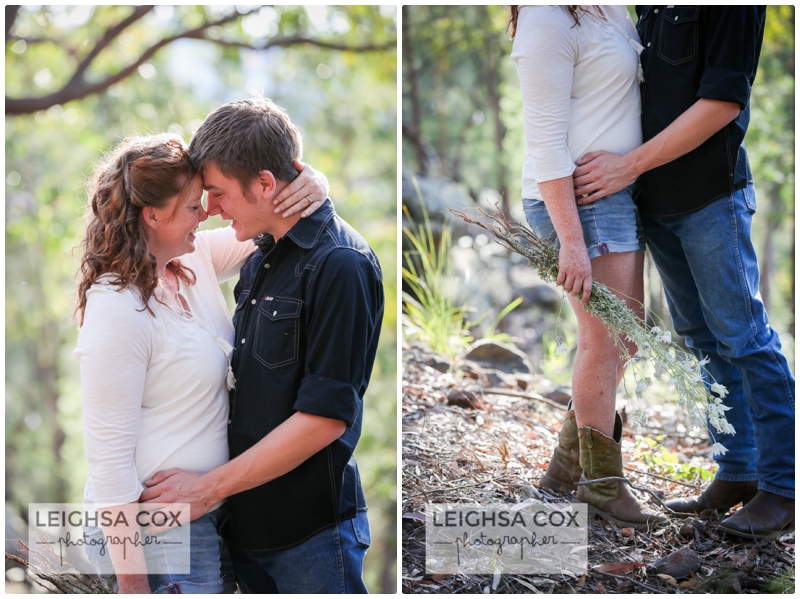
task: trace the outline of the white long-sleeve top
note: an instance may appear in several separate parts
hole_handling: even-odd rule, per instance
[[[524,6],[520,9],[511,58],[515,62],[521,88],[526,146],[522,180],[522,194],[525,199],[543,199],[536,183],[570,176],[575,168],[575,161],[590,151],[602,150],[625,153],[642,144],[640,89],[637,81],[638,57],[628,38],[639,42],[638,35],[625,7],[603,5],[603,12],[617,27],[595,15],[579,11],[580,25],[576,25],[564,6]]]
[[[182,315],[151,299],[150,306],[155,316],[144,309],[137,289],[129,288],[120,291],[108,282],[98,282],[88,290],[84,322],[75,352],[80,364],[86,453],[89,469],[85,490],[85,500],[102,508],[136,501],[144,488],[142,483],[158,471],[175,467],[205,473],[229,460],[227,439],[228,397],[225,381],[229,362],[213,335],[233,343],[234,331],[219,284],[237,274],[243,262],[256,248],[251,241],[237,242],[232,228],[200,232],[196,237],[195,252],[180,257],[181,263],[195,271],[196,283],[181,290],[192,312],[190,317]]]

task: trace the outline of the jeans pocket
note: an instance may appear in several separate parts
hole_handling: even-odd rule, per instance
[[[281,297],[264,296],[259,304],[254,343],[254,357],[270,369],[296,362],[299,357],[300,318],[303,301]]]
[[[359,511],[357,516],[350,520],[353,528],[353,533],[357,541],[368,548],[371,544],[371,533],[366,511]]]
[[[749,185],[741,190],[747,208],[751,214],[755,214],[757,210],[756,196],[755,191],[752,185]]]
[[[523,206],[527,221],[534,234],[539,238],[551,244],[555,241],[557,235],[544,202],[539,200],[523,200]]]

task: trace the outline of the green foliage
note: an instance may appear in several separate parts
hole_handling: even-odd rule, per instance
[[[438,243],[416,177],[414,182],[423,215],[423,223],[415,223],[407,207],[403,205],[403,210],[411,226],[402,229],[413,250],[404,253],[404,265],[402,269],[403,283],[409,291],[403,291],[403,325],[406,338],[410,340],[419,339],[439,353],[455,356],[467,348],[474,339],[469,331],[490,313],[484,313],[475,321],[466,321],[469,307],[458,303],[455,294],[456,287],[450,256],[452,241],[448,222],[444,221]],[[522,303],[522,298],[517,298],[500,311],[481,338],[509,343],[513,343],[512,337],[506,333],[495,333],[496,328],[505,316]]]
[[[73,353],[77,334],[71,315],[75,300],[73,277],[78,267],[78,253],[72,251],[80,239],[86,180],[99,156],[128,134],[173,131],[188,139],[207,113],[226,101],[248,97],[255,88],[285,107],[304,136],[304,161],[327,174],[337,212],[365,236],[378,255],[384,275],[386,309],[376,363],[366,397],[363,434],[356,453],[369,507],[374,543],[366,558],[365,577],[371,591],[395,592],[397,267],[396,192],[396,53],[394,49],[372,52],[340,51],[306,44],[260,52],[188,38],[161,49],[146,61],[147,66],[102,92],[27,115],[6,117],[6,279],[6,502],[12,514],[26,515],[28,502],[81,502],[86,473],[83,439],[79,371]],[[59,89],[104,31],[132,13],[130,6],[22,6],[6,43],[6,94],[13,98],[45,95]],[[396,38],[396,8],[368,6],[338,7],[264,6],[253,21],[240,17],[210,32],[210,36],[259,46],[275,36],[305,36],[346,45],[381,44]],[[96,82],[128,65],[161,38],[230,12],[231,7],[161,6],[130,27],[99,55],[86,77]],[[205,229],[224,225],[216,216],[203,224]],[[45,41],[18,44],[17,36]],[[230,300],[230,287],[222,287]]]
[[[794,570],[782,573],[778,576],[765,588],[763,592],[777,594],[795,594],[795,574]]]
[[[752,89],[751,102],[751,121],[745,141],[758,195],[759,209],[754,219],[753,236],[759,255],[762,278],[761,290],[773,327],[781,332],[793,326],[794,318],[793,307],[784,300],[792,298],[795,284],[794,275],[795,143],[794,6],[768,6],[762,50],[757,77]]]
[[[542,374],[548,379],[558,384],[570,386],[572,378],[572,364],[573,356],[571,351],[565,352],[559,351],[559,347],[571,349],[576,345],[577,337],[573,326],[567,329],[562,329],[560,335],[558,331],[544,333],[541,338],[542,354],[542,359],[539,364]]]
[[[413,41],[412,62],[403,57],[403,123],[410,123],[412,119],[410,108],[410,70],[416,70],[421,115],[420,136],[431,159],[431,169],[468,187],[473,197],[485,187],[493,188],[514,201],[520,196],[519,176],[524,156],[521,101],[513,64],[508,58],[512,45],[504,29],[508,15],[508,6],[407,6],[408,28]],[[403,161],[405,168],[419,170],[411,143],[403,143]]]
[[[633,456],[645,463],[650,471],[675,479],[683,479],[691,482],[704,481],[710,481],[714,479],[714,474],[705,468],[682,461],[676,453],[660,445],[663,435],[659,435],[656,440],[649,437],[638,437],[636,441],[636,448]]]
[[[506,333],[496,333],[495,331],[505,316],[522,304],[524,298],[518,297],[502,309],[489,326],[483,337],[485,339],[508,343],[512,342],[512,336]],[[473,325],[478,323],[470,323]]]
[[[416,225],[404,205],[404,211],[412,226],[404,228],[404,233],[415,250],[405,253],[405,264],[402,268],[402,280],[410,291],[403,293],[403,322],[406,338],[421,340],[439,353],[454,356],[467,347],[472,341],[465,318],[468,307],[457,304],[447,288],[453,276],[449,255],[451,244],[451,234],[446,221],[443,227],[440,242],[436,244],[424,200],[420,195],[420,202],[423,212],[424,222]]]

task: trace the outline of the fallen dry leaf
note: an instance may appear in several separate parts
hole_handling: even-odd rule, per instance
[[[633,571],[635,568],[644,567],[644,564],[639,562],[617,562],[615,563],[608,563],[597,566],[594,569],[598,571],[613,574],[621,574]]]
[[[417,513],[403,513],[402,516],[403,519],[411,519],[420,521],[425,522],[426,518],[425,514]]]
[[[671,576],[667,574],[657,574],[657,576],[671,586],[677,587],[678,585],[676,579]]]

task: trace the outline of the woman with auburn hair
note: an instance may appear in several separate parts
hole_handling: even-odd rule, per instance
[[[647,528],[664,522],[664,518],[638,501],[623,482],[614,480],[576,486],[576,482],[623,476],[621,449],[622,421],[615,411],[616,390],[624,371],[620,353],[602,321],[584,310],[592,290],[592,277],[609,287],[639,315],[643,313],[643,232],[634,198],[636,185],[588,204],[575,197],[572,174],[577,160],[588,152],[601,149],[623,153],[641,145],[639,38],[624,6],[572,6],[512,6],[509,27],[514,41],[511,57],[515,62],[522,93],[526,149],[522,180],[523,204],[529,224],[537,236],[554,243],[559,250],[559,271],[557,282],[567,293],[578,323],[577,351],[573,376],[573,396],[554,454],[539,486],[577,492],[577,499],[588,504],[591,512],[625,527]]]
[[[252,241],[238,242],[231,227],[198,233],[197,226],[208,217],[202,205],[203,184],[181,139],[165,134],[127,138],[96,168],[88,189],[87,225],[78,280],[77,314],[81,327],[75,352],[80,362],[86,452],[89,469],[85,490],[85,503],[123,513],[133,523],[144,482],[156,472],[175,467],[204,473],[228,461],[228,391],[235,383],[229,366],[234,331],[219,284],[237,275],[243,262],[256,249]],[[218,529],[224,517],[225,504],[219,504],[207,515],[191,522],[190,564],[165,544],[121,547],[103,539],[139,534],[125,526],[84,527],[87,554],[100,573],[115,572],[120,593],[230,593],[236,589],[230,558]],[[297,162],[301,175],[281,194],[282,208],[303,198],[307,214],[314,211],[327,196],[327,183],[321,175]],[[163,540],[176,533],[174,529],[160,535]]]

